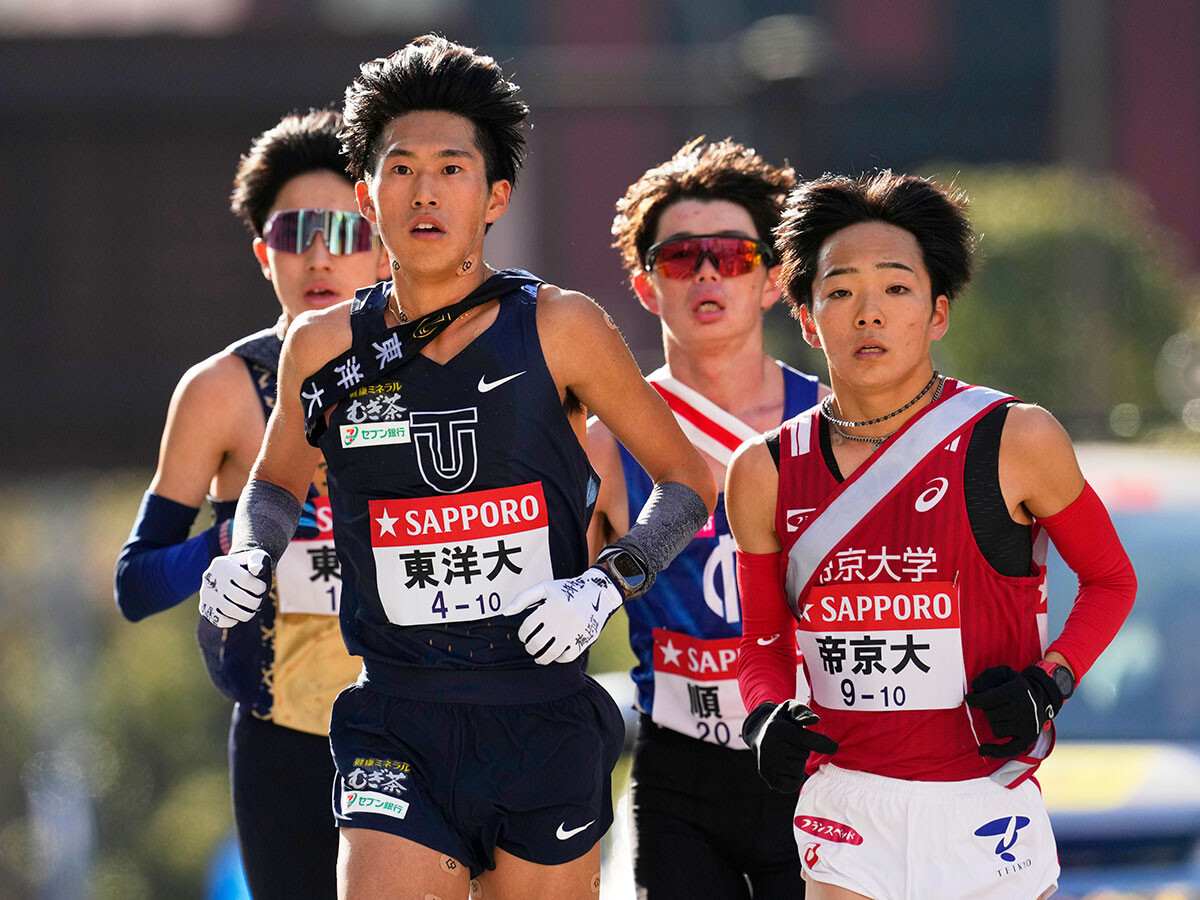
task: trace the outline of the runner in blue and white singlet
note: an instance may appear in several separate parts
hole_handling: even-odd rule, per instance
[[[626,605],[631,645],[638,661],[631,673],[637,689],[636,706],[658,725],[704,741],[741,750],[747,749],[740,734],[745,711],[737,686],[737,648],[741,633],[741,615],[735,575],[735,544],[727,522],[722,492],[710,520],[638,603]],[[758,433],[673,378],[664,367],[646,377],[667,398],[682,428],[696,446],[715,459],[726,463],[739,442]],[[783,421],[815,405],[819,381],[780,362],[785,392]],[[653,483],[623,446],[619,447],[630,516],[635,517],[647,498]]]
[[[791,838],[791,801],[762,782],[739,732],[746,713],[736,683],[741,611],[735,575],[735,550],[720,495],[713,515],[645,596],[626,605],[631,646],[638,662],[632,671],[640,719],[633,764],[632,815],[635,881],[640,898],[660,900],[683,896],[793,900],[804,895],[800,862]],[[647,377],[722,486],[725,468],[740,443],[813,405],[819,397],[818,381],[769,357],[763,350],[763,316],[779,297],[772,231],[794,177],[791,170],[772,167],[750,149],[728,140],[708,144],[697,138],[635,182],[619,202],[612,232],[639,302],[660,321],[666,364]],[[603,481],[591,530],[593,550],[623,532],[646,497],[651,483],[636,461],[601,423],[589,426],[589,454]]]

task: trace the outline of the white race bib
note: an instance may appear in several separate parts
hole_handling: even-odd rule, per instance
[[[313,498],[319,535],[311,539],[292,539],[276,567],[275,576],[278,593],[278,608],[281,613],[298,613],[337,616],[339,612],[341,587],[341,572],[334,549],[330,501],[326,495]]]
[[[965,691],[965,671],[961,642],[958,585],[944,581],[894,584],[835,584],[813,587],[804,599],[797,638],[807,665],[813,696],[822,707],[875,712],[948,709],[961,705]]]
[[[654,699],[651,718],[656,724],[708,742],[739,749],[748,748],[740,736],[746,713],[737,684],[737,662],[740,637],[706,640],[663,629],[653,629]]]
[[[371,537],[376,567],[378,594],[390,623],[407,626],[481,620],[494,617],[509,599],[523,588],[553,578],[549,544],[548,514],[540,481],[511,487],[434,497],[369,501]]]

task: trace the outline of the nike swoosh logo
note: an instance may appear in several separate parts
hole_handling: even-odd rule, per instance
[[[556,830],[556,837],[560,840],[566,840],[578,834],[594,824],[595,819],[582,826],[568,830],[565,827],[565,822],[561,823]]]
[[[778,634],[766,639],[762,638],[757,639],[757,643],[762,646],[767,646],[775,642],[781,636]]]
[[[525,374],[524,369],[523,371],[513,374],[490,383],[487,382],[485,376],[481,376],[477,386],[479,392],[484,393],[488,392],[521,375]]]

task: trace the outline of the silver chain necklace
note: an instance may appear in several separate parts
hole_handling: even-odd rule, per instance
[[[840,419],[833,414],[833,406],[834,394],[828,394],[822,401],[822,413],[834,424],[843,428],[850,428],[863,427],[879,423],[895,417],[915,404],[937,383],[940,377],[938,371],[934,370],[931,379],[917,395],[904,405],[890,413],[876,418],[860,421],[853,421]]]
[[[826,396],[822,402],[822,412],[838,435],[847,440],[873,444],[872,451],[876,450],[887,440],[897,432],[898,428],[885,435],[868,437],[850,434],[843,430],[844,427],[860,427],[890,419],[909,408],[924,396],[937,381],[937,386],[930,403],[936,403],[942,392],[945,381],[935,370],[933,378],[913,400],[894,412],[879,418],[862,422],[850,422],[836,418],[829,413],[832,398],[832,394]]]

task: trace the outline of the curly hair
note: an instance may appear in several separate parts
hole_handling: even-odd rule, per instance
[[[503,179],[514,185],[525,154],[525,123],[529,113],[528,106],[516,96],[520,88],[506,79],[495,60],[437,35],[423,35],[389,56],[362,63],[358,77],[345,91],[344,126],[341,136],[352,176],[364,180],[373,169],[383,131],[391,120],[413,111],[445,111],[471,120],[485,164],[489,185]]]
[[[966,214],[968,199],[958,188],[945,188],[928,179],[884,170],[856,177],[828,174],[797,186],[788,197],[781,222],[775,230],[776,243],[781,255],[781,281],[794,316],[804,306],[811,308],[817,261],[822,245],[837,232],[852,225],[869,222],[883,222],[911,232],[919,246],[932,283],[931,301],[944,294],[951,301],[968,285],[972,274],[976,238]]]
[[[347,160],[341,149],[339,135],[343,122],[339,112],[327,109],[310,109],[306,114],[295,110],[254,140],[249,151],[241,157],[236,171],[230,201],[232,212],[244,221],[256,236],[261,237],[267,216],[279,192],[289,180],[311,171],[330,171],[352,182],[347,170]]]
[[[750,215],[760,238],[773,245],[773,230],[779,221],[785,197],[795,183],[795,173],[790,167],[778,168],[766,163],[756,151],[730,139],[706,143],[703,135],[686,143],[667,161],[649,170],[631,185],[616,205],[617,213],[612,226],[613,246],[620,251],[624,268],[633,276],[643,269],[647,250],[653,244],[659,220],[668,206],[682,199],[722,200],[741,205]]]

